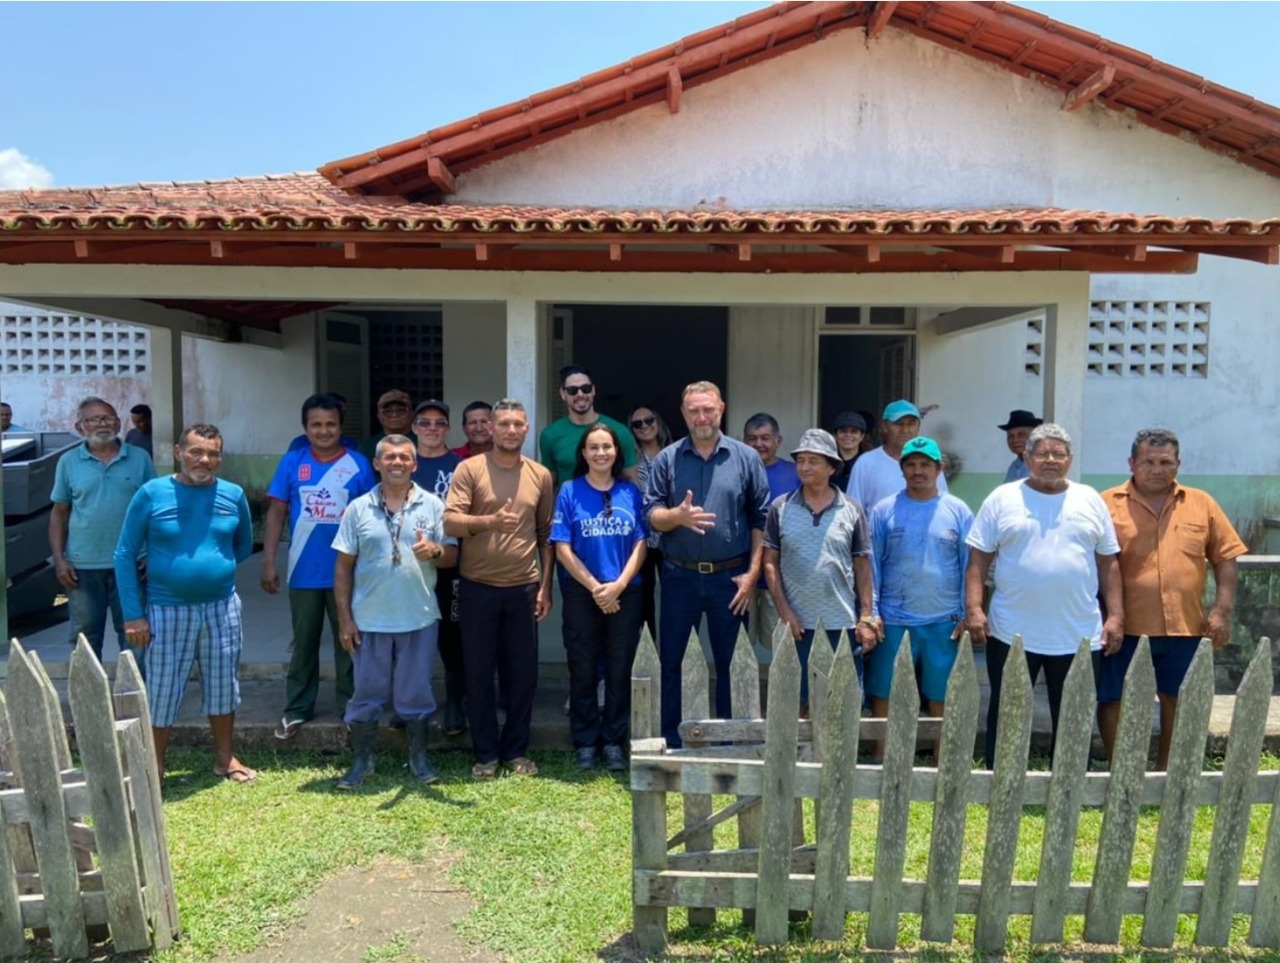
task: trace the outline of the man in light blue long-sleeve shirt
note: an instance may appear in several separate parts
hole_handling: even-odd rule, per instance
[[[178,471],[171,476],[154,479],[141,487],[130,502],[114,558],[128,643],[147,649],[148,700],[161,778],[171,725],[177,717],[193,663],[200,662],[202,705],[213,732],[214,774],[244,784],[257,776],[231,754],[235,710],[240,703],[238,669],[242,646],[241,603],[235,589],[236,565],[252,553],[252,523],[247,499],[241,487],[215,477],[222,460],[222,437],[215,425],[196,424],[184,429],[175,451]],[[136,560],[145,551],[147,581],[145,606]]]

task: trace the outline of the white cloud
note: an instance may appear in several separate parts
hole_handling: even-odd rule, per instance
[[[0,189],[20,189],[49,187],[53,182],[53,176],[50,171],[15,148],[0,149]]]

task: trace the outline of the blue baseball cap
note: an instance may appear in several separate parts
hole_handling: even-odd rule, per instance
[[[904,399],[891,402],[884,410],[882,420],[888,422],[896,422],[906,417],[914,417],[918,419],[922,417],[918,408],[912,403]]]
[[[908,456],[916,454],[923,455],[940,464],[942,460],[942,454],[938,445],[934,440],[921,436],[917,436],[909,441],[904,445],[899,460],[901,464]]]

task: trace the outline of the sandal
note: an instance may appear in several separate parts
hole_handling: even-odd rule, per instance
[[[473,765],[471,772],[472,778],[476,780],[485,780],[495,778],[498,767],[498,763],[495,759],[494,761],[483,763],[478,762]]]
[[[256,780],[258,773],[237,760],[233,759],[228,769],[224,771],[213,769],[213,776],[239,784],[249,784]]]
[[[273,735],[277,740],[286,741],[295,737],[300,729],[304,724],[306,720],[300,719],[291,720],[285,715],[275,729]]]
[[[503,764],[513,774],[533,777],[538,774],[538,767],[534,761],[526,757],[518,757],[518,758],[507,761]]]

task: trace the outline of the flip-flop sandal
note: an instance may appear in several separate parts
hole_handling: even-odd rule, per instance
[[[538,771],[538,767],[534,761],[526,757],[520,757],[505,762],[504,765],[512,774],[532,777],[537,775]]]
[[[494,778],[496,776],[498,765],[497,761],[485,763],[477,763],[473,765],[471,772],[472,778],[476,780],[485,780]]]
[[[283,741],[289,740],[296,736],[301,727],[304,725],[305,721],[300,719],[291,720],[286,716],[281,719],[281,721],[275,729],[273,734],[276,739]]]
[[[239,784],[249,784],[256,780],[258,773],[237,761],[228,770],[222,771],[214,769],[213,774],[217,777]]]

